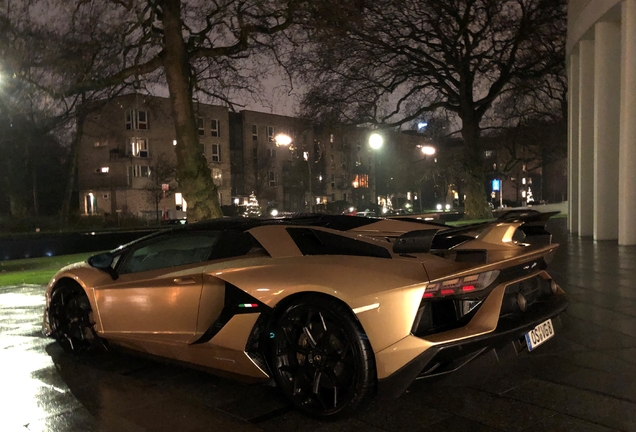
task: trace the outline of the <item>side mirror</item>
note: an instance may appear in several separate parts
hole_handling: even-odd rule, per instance
[[[113,280],[117,280],[118,275],[112,267],[114,256],[110,252],[106,252],[92,256],[88,258],[88,264],[95,268],[102,270],[109,274]]]

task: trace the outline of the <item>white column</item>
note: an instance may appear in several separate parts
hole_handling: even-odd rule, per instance
[[[582,40],[579,44],[580,69],[579,92],[579,177],[579,217],[578,232],[579,236],[593,236],[594,188],[594,62],[594,40]]]
[[[618,241],[620,245],[636,245],[636,105],[636,0],[625,0],[622,5],[622,59],[621,66],[622,70],[621,89],[621,119],[619,173],[619,197],[618,216],[619,220]]]
[[[600,21],[595,26],[595,50],[594,91],[594,240],[610,240],[618,238],[618,180],[620,125],[620,75],[621,53],[621,28],[619,23]]]
[[[579,75],[580,60],[577,46],[571,53],[569,63],[569,116],[568,169],[568,230],[573,233],[578,233],[579,210],[578,206],[579,190],[578,158],[579,148]]]

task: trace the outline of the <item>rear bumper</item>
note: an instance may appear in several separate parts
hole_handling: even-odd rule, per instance
[[[495,330],[486,334],[459,341],[434,345],[422,353],[391,375],[378,381],[378,392],[381,397],[395,398],[400,396],[416,378],[437,375],[441,373],[431,371],[437,365],[446,365],[455,363],[451,369],[444,372],[450,372],[457,369],[482,354],[517,340],[530,330],[546,320],[557,316],[566,309],[569,303],[565,295],[556,295],[546,301],[536,305],[522,314],[511,316],[500,317]]]

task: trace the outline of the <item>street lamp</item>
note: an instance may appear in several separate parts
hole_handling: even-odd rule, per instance
[[[375,151],[379,151],[383,147],[384,141],[383,137],[380,133],[374,132],[370,134],[368,139],[369,147]],[[375,174],[374,185],[374,189],[375,189],[374,193],[376,200],[378,197],[378,190],[377,186],[380,175],[379,162],[378,158],[374,157],[375,165],[374,176]]]
[[[369,137],[369,145],[372,149],[377,150],[379,150],[383,145],[384,140],[382,136],[378,133],[372,133]]]
[[[278,133],[274,138],[274,140],[277,146],[290,146],[292,142],[292,138],[288,135],[282,133]]]
[[[308,165],[309,183],[308,181],[309,191],[309,198],[308,200],[310,208],[310,212],[312,211],[313,205],[312,180],[310,152],[303,152],[303,158],[307,161]],[[288,135],[280,133],[274,137],[274,141],[277,146],[285,146],[291,149],[293,142],[292,138]]]
[[[436,148],[432,146],[428,145],[424,145],[426,146],[422,146],[421,149],[422,153],[426,156],[431,156],[435,154],[436,152]]]

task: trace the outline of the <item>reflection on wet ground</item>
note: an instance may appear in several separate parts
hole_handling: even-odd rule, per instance
[[[197,371],[116,352],[77,358],[65,354],[51,341],[40,336],[41,314],[44,302],[42,286],[0,287],[0,431],[255,431],[259,430],[292,431],[583,431],[636,430],[636,247],[620,247],[614,242],[599,242],[571,237],[564,233],[564,219],[550,222],[557,242],[563,244],[550,270],[571,298],[571,305],[556,328],[557,336],[531,354],[516,357],[511,349],[482,357],[451,376],[433,383],[416,382],[399,400],[374,402],[371,408],[347,420],[326,423],[306,418],[291,410],[273,387],[243,384]]]

